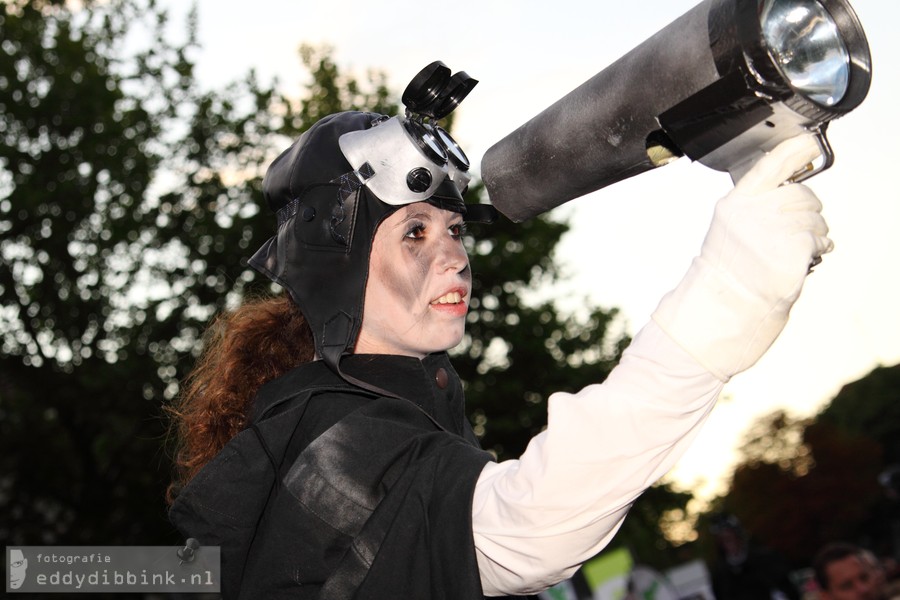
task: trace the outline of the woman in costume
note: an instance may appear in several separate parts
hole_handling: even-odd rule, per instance
[[[464,413],[463,389],[445,353],[462,339],[472,277],[461,239],[465,220],[490,221],[491,207],[463,203],[468,164],[452,139],[413,110],[400,118],[351,111],[326,117],[309,129],[269,167],[264,183],[265,198],[277,217],[277,233],[250,260],[251,266],[285,288],[289,297],[250,302],[212,325],[208,343],[177,410],[182,443],[170,517],[185,536],[222,549],[222,587],[225,598],[475,598],[536,593],[566,578],[610,541],[636,498],[670,469],[695,436],[729,377],[753,365],[780,333],[812,262],[831,248],[818,199],[804,185],[781,184],[816,155],[818,146],[806,137],[789,140],[761,159],[718,204],[702,249],[677,287],[665,296],[607,379],[573,394],[555,393],[548,400],[548,428],[533,439],[520,459],[497,462],[481,450]]]

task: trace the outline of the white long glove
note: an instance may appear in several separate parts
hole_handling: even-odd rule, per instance
[[[818,155],[818,147],[811,135],[804,135],[784,142],[758,161],[729,194],[717,202],[712,222],[700,252],[680,284],[662,300],[653,315],[654,321],[693,357],[723,381],[753,365],[771,345],[784,327],[791,307],[798,297],[812,260],[832,250],[833,244],[827,236],[828,228],[821,214],[821,203],[810,189],[800,184],[781,184]]]

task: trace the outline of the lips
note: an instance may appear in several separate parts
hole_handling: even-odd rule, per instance
[[[447,291],[430,302],[431,308],[443,308],[447,309],[454,308],[467,308],[467,298],[469,291],[467,287],[457,287]]]

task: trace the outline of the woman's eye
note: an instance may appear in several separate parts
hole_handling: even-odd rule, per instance
[[[425,236],[425,229],[424,225],[415,225],[408,230],[405,237],[412,239],[423,239]]]
[[[466,233],[466,227],[465,223],[461,222],[452,225],[448,228],[452,237],[458,238],[462,236]]]

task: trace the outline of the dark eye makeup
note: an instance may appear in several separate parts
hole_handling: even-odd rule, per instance
[[[424,239],[426,227],[425,224],[419,221],[411,221],[407,224],[406,231],[404,237],[415,240]]]

